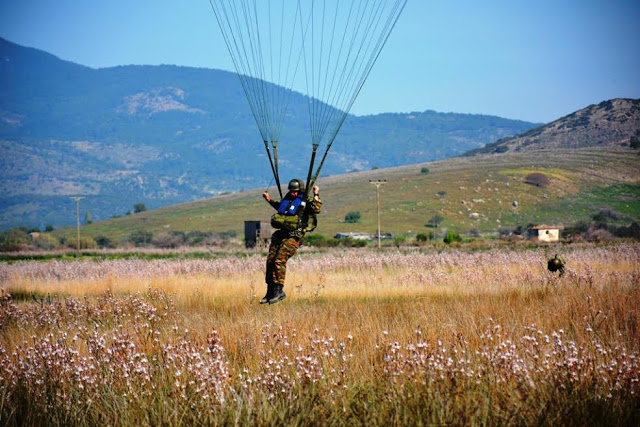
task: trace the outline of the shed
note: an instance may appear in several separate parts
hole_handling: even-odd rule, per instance
[[[555,242],[559,240],[560,231],[564,228],[563,226],[547,225],[542,224],[542,225],[533,226],[530,230],[530,238],[536,238],[540,241],[545,242]]]
[[[268,244],[273,232],[270,222],[266,221],[245,221],[244,233],[245,237],[245,248],[252,248],[256,246],[266,246]]]

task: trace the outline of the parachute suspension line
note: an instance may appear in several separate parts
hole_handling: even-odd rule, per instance
[[[250,78],[250,73],[245,62],[239,57],[232,48],[232,44],[239,53],[241,44],[244,48],[244,40],[235,37],[231,23],[234,22],[238,30],[239,24],[237,13],[232,15],[225,6],[224,1],[220,1],[220,4],[216,3],[220,9],[216,9],[213,3],[214,0],[210,0],[210,3],[220,27],[226,45],[231,57],[232,61],[238,72],[237,74],[246,97],[259,129],[265,142],[268,140],[267,135],[262,132],[263,127],[262,116],[254,99],[251,97],[252,85],[253,79]],[[246,49],[241,49],[245,54],[245,61],[249,58],[246,57]],[[226,26],[224,22],[228,23]],[[271,157],[269,153],[270,162]]]
[[[352,96],[346,96],[341,100],[336,102],[338,119],[331,134],[328,139],[328,145],[332,144],[333,141],[343,123],[346,119],[351,108],[372,68],[375,61],[382,49],[382,45],[379,40],[371,49],[373,39],[372,32],[374,33],[380,28],[379,25],[382,15],[381,2],[376,9],[372,11],[365,21],[364,15],[359,16],[361,22],[368,22],[361,31],[360,24],[354,34],[362,34],[359,40],[368,40],[367,44],[362,43],[355,54],[355,58],[353,62],[354,66],[350,69],[345,77],[345,82],[343,87],[347,87],[350,89],[343,92]],[[385,32],[389,30],[388,25],[383,26]],[[355,65],[358,63],[364,64],[357,69]],[[370,54],[368,60],[364,61],[366,54]],[[354,36],[351,46],[353,47],[355,40]],[[351,55],[351,47],[349,52]]]
[[[335,35],[337,30],[338,14],[339,9],[337,3],[336,5],[331,34],[331,38],[329,48],[329,52],[326,59],[326,67],[327,75],[332,75],[331,83],[327,90],[327,83],[329,79],[325,79],[322,94],[322,99],[326,99],[325,94],[332,92],[335,82],[335,76],[338,62],[336,60],[333,68],[333,72],[328,72],[331,67],[331,59],[333,51]],[[328,122],[330,116],[328,114],[332,109],[329,103],[325,102],[321,105],[322,112],[318,121],[318,123],[323,123]],[[319,143],[324,131],[319,132],[320,137],[313,137]],[[342,50],[342,43],[337,57],[340,58],[340,53]],[[353,8],[353,3],[351,3],[351,7],[349,13],[349,17]],[[344,39],[344,33],[343,35],[343,41]]]
[[[263,139],[272,170],[280,191],[278,143],[298,71],[303,67],[311,134],[312,150],[306,187],[311,188],[319,175],[329,151],[400,16],[408,0],[209,0],[226,45],[238,74],[240,82]],[[314,173],[317,151],[321,143],[326,145],[319,165]],[[282,11],[274,12],[271,7],[280,7]]]
[[[275,116],[276,120],[275,131],[276,135],[280,135],[283,125],[285,116],[290,102],[292,91],[288,88],[296,78],[302,57],[303,47],[301,43],[298,53],[294,54],[295,43],[294,42],[297,29],[298,20],[298,16],[302,16],[299,3],[298,1],[293,21],[293,28],[290,39],[285,70],[286,70],[284,80],[281,79],[281,74],[279,73],[278,84],[278,96],[274,103],[275,106],[280,106],[280,108]],[[280,39],[280,50],[279,63],[281,63],[282,57],[283,36],[284,36],[283,26],[281,26]],[[285,0],[282,0],[282,11],[281,22],[285,21]],[[292,58],[296,58],[294,67],[292,65]],[[291,67],[294,71],[290,74]]]
[[[340,73],[335,92],[329,94],[330,101],[322,103],[326,106],[324,120],[319,128],[313,129],[317,139],[321,139],[324,135],[329,124],[338,116],[337,124],[333,127],[336,129],[328,140],[326,148],[319,166],[309,185],[313,185],[319,174],[337,133],[348,114],[348,110],[341,109],[343,102],[335,98],[347,92],[347,88],[356,70],[356,64],[362,50],[363,42],[360,46],[354,59],[352,61],[353,53],[357,41],[365,40],[371,29],[371,24],[364,26],[368,29],[359,39],[358,37],[367,11],[362,0],[354,14],[354,3],[352,3],[347,20],[345,24],[338,57],[341,59],[343,50],[347,44],[345,56],[344,65],[338,73],[338,61],[336,61],[333,74],[334,78],[330,87],[334,87],[336,75]],[[349,31],[352,34],[348,41],[346,36]],[[338,108],[330,106],[338,103]],[[377,10],[381,10],[379,4]],[[353,28],[349,27],[353,24]],[[355,18],[351,19],[353,15]]]
[[[319,56],[317,61],[317,87],[314,85],[313,89],[315,94],[320,94],[320,88],[322,81],[321,77],[322,75],[321,69],[324,50],[324,37],[320,36]],[[321,35],[325,34],[325,26],[326,4],[326,0],[324,0],[322,4],[322,13],[320,21],[320,33]],[[314,116],[315,120],[315,126],[319,125],[318,124],[318,120],[321,114],[318,113]],[[321,111],[323,104],[315,102],[314,105],[317,105],[317,111]],[[316,70],[315,68],[312,69],[313,76],[315,76]],[[315,60],[314,52],[312,50],[312,56]]]
[[[343,59],[343,52],[346,44],[346,38],[350,23],[362,22],[360,10],[356,11],[355,16],[356,18],[352,20],[351,18],[354,14],[354,6],[355,2],[352,2],[344,28],[337,58],[333,69],[330,73],[327,68],[327,74],[332,74],[332,82],[328,94],[321,95],[325,101],[323,104],[325,106],[323,120],[319,122],[323,124],[314,130],[320,136],[317,138],[322,138],[326,132],[326,128],[334,119],[336,115],[340,113],[340,101],[335,97],[338,97],[347,91],[344,77],[348,66],[355,41],[356,33],[354,32],[346,52],[346,57],[340,73],[338,73],[338,67],[340,63],[339,59]],[[336,78],[339,74],[340,76],[336,82]],[[362,7],[362,1],[359,6]]]
[[[279,177],[274,166],[274,162],[273,162],[267,141],[264,141],[264,144],[270,164],[272,171],[275,182],[276,180],[276,185],[281,199],[283,198]]]
[[[345,66],[341,71],[339,82],[339,89],[329,103],[337,106],[332,112],[332,120],[327,120],[322,130],[323,134],[330,122],[335,122],[339,123],[347,117],[349,109],[346,101],[349,94],[354,93],[354,81],[361,73],[362,69],[357,67],[357,64],[362,62],[362,58],[369,49],[371,39],[370,34],[375,27],[374,22],[375,17],[381,10],[381,2],[377,6],[369,11],[364,8],[359,8],[356,12],[356,19],[353,21],[355,26],[351,31],[352,35],[347,52],[347,56]],[[340,98],[337,97],[341,94],[348,94]],[[350,30],[347,26],[344,31]],[[366,16],[368,12],[370,16]],[[368,41],[367,45],[364,41]]]
[[[327,139],[327,145],[319,165],[312,177],[308,185],[313,186],[318,177],[323,166],[329,151],[340,129],[347,117],[350,110],[353,105],[380,54],[399,18],[406,5],[407,0],[397,0],[394,5],[390,14],[382,26],[382,32],[380,32],[373,49],[370,54],[365,66],[361,68],[363,71],[360,77],[356,82],[355,88],[350,97],[345,97],[346,103],[341,105],[344,107],[337,110],[342,112],[341,116],[333,128],[331,133]],[[382,14],[378,14],[376,19],[372,13],[371,23],[380,21]],[[372,23],[365,32],[363,37],[369,37],[372,29]],[[332,120],[327,120],[327,125]],[[316,158],[314,153],[311,158]]]
[[[313,144],[312,147],[312,151],[311,158],[309,164],[308,172],[306,182],[306,187],[305,185],[307,199],[311,200],[312,196],[310,198],[311,192],[311,188],[312,182],[311,182],[314,164],[317,151],[317,150],[319,146],[318,144]]]
[[[263,139],[274,178],[278,184],[278,189],[281,194],[278,166],[277,145],[277,137],[270,126],[273,107],[272,109],[268,103],[269,97],[266,91],[264,58],[262,57],[257,1],[238,0],[225,2],[225,0],[209,0],[212,8],[235,67],[242,87],[255,120]],[[274,149],[273,159],[267,143],[271,142]]]
[[[384,46],[385,45],[403,10],[406,5],[407,0],[397,0],[394,6],[393,12],[387,19],[384,25],[384,30],[381,32],[374,49],[373,49],[363,73],[357,84],[356,89],[351,96],[347,105],[346,106],[345,111],[349,112],[353,105],[372,69],[380,55]],[[334,129],[329,139],[328,150],[335,139],[341,127],[347,116],[345,113]]]
[[[222,35],[235,67],[238,72],[237,74],[246,97],[259,129],[262,129],[262,124],[260,120],[260,114],[256,105],[250,95],[250,79],[247,77],[249,73],[244,63],[234,52],[232,45],[239,51],[238,41],[234,36],[233,30],[231,27],[231,22],[230,15],[225,6],[224,2],[217,4],[220,9],[216,9],[212,0],[210,0],[210,4],[213,10],[217,21],[221,29]],[[263,140],[267,140],[266,135],[263,134]],[[224,22],[228,23],[225,26]]]

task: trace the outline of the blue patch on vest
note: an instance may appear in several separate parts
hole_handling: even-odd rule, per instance
[[[304,194],[300,194],[298,197],[293,200],[289,200],[285,199],[281,201],[278,211],[278,213],[290,216],[296,215],[300,206],[303,206]]]

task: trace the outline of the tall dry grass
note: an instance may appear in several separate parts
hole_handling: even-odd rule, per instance
[[[4,424],[229,424],[445,424],[580,424],[591,423],[626,424],[639,422],[640,388],[640,245],[625,243],[610,246],[568,247],[561,249],[569,268],[562,279],[546,271],[547,250],[464,252],[341,250],[301,254],[289,263],[285,302],[261,307],[263,258],[259,256],[214,260],[126,260],[3,264],[0,276],[5,293],[0,309],[0,413]]]

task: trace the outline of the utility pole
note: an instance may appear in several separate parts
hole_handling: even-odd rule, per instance
[[[380,199],[379,192],[380,186],[384,185],[386,182],[386,180],[369,180],[369,183],[376,186],[377,204],[377,227],[378,245],[378,249],[381,249],[381,235],[380,214]]]
[[[76,201],[76,213],[77,233],[77,252],[79,255],[80,249],[80,230],[79,209],[79,201],[83,199],[84,199],[84,197],[80,197],[76,196],[77,197],[70,197],[71,199]]]

